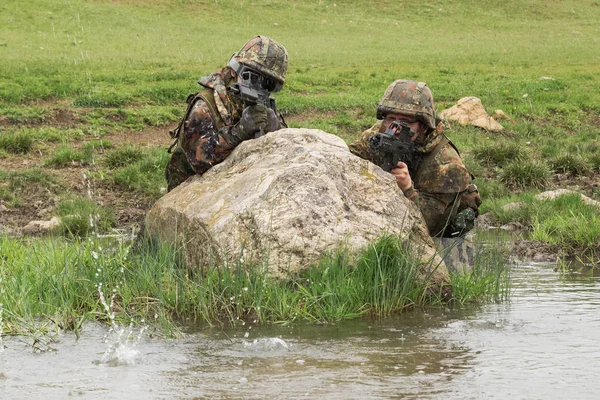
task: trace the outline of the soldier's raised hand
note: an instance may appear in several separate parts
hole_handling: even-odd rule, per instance
[[[280,123],[274,111],[261,104],[254,104],[245,108],[242,113],[240,123],[246,135],[250,138],[259,136],[265,133],[280,129]]]

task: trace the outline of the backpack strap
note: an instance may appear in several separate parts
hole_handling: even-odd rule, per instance
[[[212,93],[207,93],[207,91],[211,91],[211,89],[206,89],[199,92],[193,93],[187,97],[186,102],[188,105],[185,113],[176,128],[169,131],[170,138],[175,139],[168,149],[168,153],[171,153],[173,149],[177,144],[184,126],[184,124],[197,100],[203,100],[208,107],[213,122],[218,130],[223,125],[215,109],[214,98],[211,98]]]

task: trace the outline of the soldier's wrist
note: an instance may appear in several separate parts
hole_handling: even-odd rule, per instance
[[[413,195],[415,191],[414,186],[414,182],[413,184],[412,180],[410,185],[407,189],[403,189],[402,191],[405,196],[406,197],[408,198]]]

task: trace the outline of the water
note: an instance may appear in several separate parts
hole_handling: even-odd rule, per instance
[[[64,334],[53,346],[58,351],[34,354],[27,340],[5,336],[5,351],[0,354],[0,398],[20,399],[69,397],[92,399],[123,397],[129,399],[256,398],[317,398],[340,399],[389,398],[426,399],[551,399],[555,398],[598,399],[600,395],[595,379],[600,367],[600,350],[597,344],[600,333],[600,278],[581,276],[566,277],[554,271],[551,265],[536,264],[517,267],[513,273],[514,294],[510,303],[460,309],[420,311],[381,321],[360,320],[328,325],[246,326],[224,331],[214,328],[188,333],[180,340],[153,339],[145,335],[135,348],[136,356],[133,360],[126,343],[122,362],[104,362],[106,328],[86,325],[79,342],[70,334]]]

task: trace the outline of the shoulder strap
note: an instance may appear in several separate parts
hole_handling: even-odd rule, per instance
[[[169,154],[177,143],[182,131],[184,124],[197,100],[203,100],[207,105],[214,124],[219,130],[223,125],[221,119],[217,117],[216,106],[211,89],[204,89],[202,91],[190,94],[185,101],[188,105],[185,113],[176,128],[169,131],[169,135],[174,141],[168,149]]]
[[[426,164],[426,161],[428,161],[434,158],[447,144],[451,144],[452,146],[457,152],[458,154],[458,150],[456,147],[450,140],[446,135],[442,134],[442,138],[441,140],[435,148],[423,158],[422,164]]]

